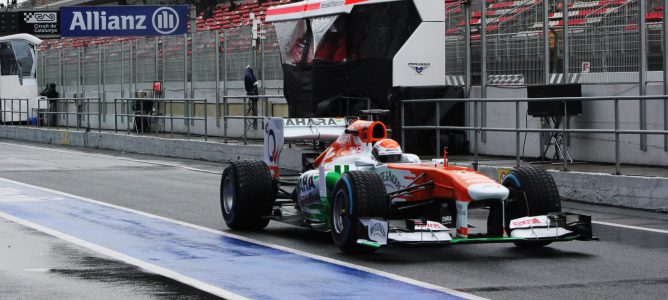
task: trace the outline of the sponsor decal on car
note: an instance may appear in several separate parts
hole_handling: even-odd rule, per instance
[[[511,220],[510,225],[510,229],[522,228],[541,227],[546,227],[550,225],[549,217],[545,216],[532,216],[530,217],[525,217]]]
[[[400,189],[401,187],[401,183],[398,177],[392,171],[388,170],[389,171],[385,171],[378,173],[381,178],[386,184],[386,187],[388,183],[392,185],[395,189]]]
[[[286,127],[291,126],[345,126],[346,122],[344,118],[289,118],[284,120],[284,124]]]
[[[371,219],[362,218],[358,220],[367,228],[367,234],[370,240],[378,243],[382,245],[387,244],[388,230],[388,223],[387,221]]]
[[[448,228],[440,223],[431,221],[427,221],[427,223],[425,224],[420,224],[416,223],[415,226],[414,230],[419,231],[417,230],[434,231],[443,231],[448,230]]]

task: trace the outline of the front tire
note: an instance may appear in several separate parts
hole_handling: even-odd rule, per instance
[[[506,228],[509,228],[510,220],[523,217],[530,216],[546,215],[552,212],[561,212],[561,200],[556,183],[550,174],[544,169],[531,166],[527,166],[512,170],[504,179],[502,184],[510,189],[511,193],[508,201],[506,205]],[[539,248],[550,244],[552,242],[542,241],[521,241],[513,243],[518,247],[523,248]]]
[[[220,190],[220,198],[222,214],[227,226],[231,229],[236,230],[258,230],[267,227],[275,199],[272,177],[267,166],[263,161],[247,160],[242,160],[230,163],[225,169],[222,176]]]
[[[389,204],[387,195],[383,181],[377,174],[363,171],[352,171],[342,175],[333,189],[330,218],[331,230],[332,237],[335,243],[340,250],[346,253],[373,253],[377,248],[356,244],[359,237],[358,232],[364,229],[357,219],[362,218],[386,218],[388,214]]]

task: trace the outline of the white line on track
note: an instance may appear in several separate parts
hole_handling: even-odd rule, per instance
[[[598,221],[592,221],[593,224],[597,224],[602,225],[616,227],[630,229],[659,233],[668,234],[668,230],[664,230],[652,228],[634,226],[621,224],[613,223]]]
[[[160,267],[112,250],[63,233],[10,215],[0,211],[0,217],[58,238],[70,243],[80,246],[138,267],[150,272],[164,276],[214,295],[233,300],[242,299],[249,299],[234,293],[181,274],[165,268]]]
[[[378,270],[294,249],[264,242],[238,235],[172,219],[128,208],[95,200],[45,188],[7,179],[1,177],[0,180],[72,198],[108,207],[113,208],[172,223],[220,235],[245,241],[326,262],[366,272],[395,280],[457,296],[468,299],[487,299],[478,296],[462,292],[425,282]],[[36,224],[0,212],[0,217],[5,218],[76,244],[140,267],[214,294],[223,293],[229,293],[223,298],[239,299],[243,297],[174,272],[102,247]]]
[[[78,151],[62,150],[42,147],[22,145],[10,143],[0,142],[0,145],[5,145],[47,151],[76,155],[105,158],[117,160],[141,163],[180,168],[193,171],[219,175],[222,174],[222,170],[219,172],[195,168],[176,164],[163,163],[159,162],[127,158],[101,154],[91,154]],[[668,234],[668,230],[664,230],[652,228],[634,226],[615,223],[596,221],[592,221],[593,224],[623,228],[628,229],[646,231],[651,232]]]

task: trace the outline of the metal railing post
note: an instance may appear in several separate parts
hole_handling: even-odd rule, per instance
[[[220,129],[220,119],[221,115],[220,104],[220,34],[219,30],[216,30],[215,33],[215,74],[215,99],[216,107],[215,111],[216,121],[216,127]]]
[[[620,136],[619,131],[620,127],[619,112],[619,100],[615,98],[614,102],[615,126],[615,174],[617,175],[621,175],[620,164],[620,142],[619,140]]]
[[[478,125],[478,113],[477,109],[478,105],[478,101],[474,99],[474,118],[473,123],[474,131],[474,162],[473,166],[474,170],[478,171],[479,167],[479,163],[478,161],[479,157],[478,148],[478,137],[479,133],[478,131],[479,129],[477,123]]]
[[[442,153],[441,148],[440,142],[441,132],[439,128],[440,124],[439,116],[440,114],[440,103],[441,102],[437,101],[435,103],[436,107],[435,114],[435,124],[437,128],[436,131],[436,158],[440,157],[440,153]]]
[[[246,146],[247,142],[247,119],[246,115],[247,103],[247,98],[244,97],[243,100],[243,106],[242,110],[243,114],[243,129],[244,143]]]
[[[260,55],[260,77],[261,83],[260,92],[263,96],[264,95],[266,94],[266,90],[265,69],[265,45],[266,33],[264,33],[265,29],[263,24],[261,24],[260,29],[259,37]]]
[[[98,82],[97,90],[98,98],[102,98],[101,89],[102,91],[101,85],[102,87],[102,74],[101,76],[102,68],[102,50],[101,52],[102,46],[98,46],[97,48],[98,60],[98,68],[97,72]]]
[[[162,53],[160,61],[161,65],[161,81],[162,79],[163,83],[166,83],[166,70],[165,68],[166,56],[165,49],[166,51],[167,47],[165,47],[166,42],[166,38],[164,37],[162,37]],[[167,40],[169,39],[168,37]]]
[[[137,97],[137,91],[139,91],[139,40],[135,40],[134,52],[133,59],[132,71],[133,75],[133,80],[132,82],[134,86],[134,89],[132,89],[132,97]]]
[[[78,55],[77,59],[78,63],[78,74],[77,81],[79,86],[78,93],[77,97],[74,98],[77,98],[82,97],[83,92],[84,88],[84,77],[85,73],[83,69],[84,67],[83,61],[85,60],[85,47],[79,47],[78,50]]]
[[[562,149],[563,171],[568,171],[567,160],[567,156],[568,151],[567,148],[568,146],[565,140],[567,134],[566,131],[567,127],[566,125],[568,118],[567,111],[567,107],[568,101],[564,100],[563,99],[564,107],[564,118],[562,122],[562,137],[561,139]]]
[[[157,37],[154,37],[154,79],[155,81],[159,81],[160,80],[159,75],[159,66],[158,62],[159,58],[159,37],[155,36]]]
[[[543,0],[543,7],[542,5],[543,13],[543,27],[544,59],[544,63],[543,68],[544,66],[544,84],[549,86],[550,82],[550,68],[549,35],[549,0]],[[555,37],[555,43],[556,41],[556,35]]]
[[[120,44],[121,51],[120,56],[121,59],[120,64],[120,84],[121,94],[121,98],[125,97],[124,88],[124,61],[124,44],[122,41]]]
[[[196,69],[195,63],[196,59],[196,53],[195,53],[197,48],[196,45],[196,29],[191,32],[191,75],[190,85],[191,93],[190,91],[191,98],[195,99],[195,84],[194,86]]]
[[[106,45],[102,45],[102,60],[101,65],[102,69],[101,69],[102,91],[102,97],[100,98],[101,102],[98,105],[98,109],[100,114],[103,114],[103,110],[105,114],[101,117],[106,121],[107,104],[106,99],[106,60],[107,50]]]
[[[130,41],[129,46],[129,60],[128,58],[129,66],[129,82],[128,80],[129,86],[129,97],[135,97],[136,95],[135,91],[133,87],[134,77],[134,55],[136,50],[134,48],[134,41]]]
[[[174,136],[174,125],[173,120],[174,114],[173,110],[174,104],[173,106],[173,102],[170,98],[169,102],[170,104],[170,137],[173,138]]]
[[[520,110],[519,106],[520,101],[515,101],[515,124],[516,132],[515,130],[516,150],[516,168],[520,168],[520,130],[519,132],[520,125],[520,121],[519,114]]]
[[[486,13],[487,9],[487,5],[486,1],[481,1],[481,23],[479,33],[480,31],[481,55],[481,98],[487,98],[487,76],[488,78],[487,69],[487,35],[486,28],[487,22]],[[485,127],[487,124],[487,103],[482,101],[481,106],[481,127]],[[481,138],[482,142],[486,143],[486,131],[481,131]]]
[[[102,115],[101,110],[102,112],[102,103],[100,98],[98,98],[98,132],[101,132],[101,127]]]
[[[564,49],[563,65],[564,71],[564,83],[569,83],[569,70],[570,58],[569,60],[570,52],[570,44],[569,40],[570,36],[569,29],[569,9],[568,5],[570,0],[562,0],[563,8],[563,27]]]
[[[87,131],[90,131],[90,106],[89,108],[90,99],[86,98],[88,99],[83,99],[86,107],[86,115]]]
[[[208,104],[206,99],[203,101],[204,105],[204,140],[207,141],[208,139],[208,110],[207,108]]]
[[[189,139],[191,135],[190,120],[189,120],[191,115],[190,112],[190,107],[188,99],[184,99],[184,111],[185,117],[184,119],[187,126],[186,125],[187,131],[187,135]]]
[[[66,123],[66,128],[69,128],[69,101],[67,100],[65,100],[65,107],[64,111]]]
[[[647,29],[645,17],[646,7],[646,1],[639,1],[639,33],[640,37],[639,54],[639,60],[640,64],[639,69],[639,93],[642,97],[646,95],[646,87],[647,81],[646,77],[647,67],[646,53],[647,39]],[[641,99],[639,104],[640,116],[640,130],[647,130],[647,104],[645,99]],[[640,149],[643,151],[647,151],[647,135],[641,134],[640,137]]]
[[[222,70],[223,74],[223,100],[224,102],[223,107],[224,111],[223,114],[224,136],[224,142],[227,143],[228,141],[228,121],[227,117],[229,113],[228,107],[227,92],[228,87],[227,74],[227,56],[228,52],[227,47],[227,31],[225,28],[223,31],[223,66]]]
[[[61,92],[60,91],[60,95],[64,96],[64,88],[63,81],[64,83],[63,72],[63,64],[64,66],[63,58],[62,47],[58,52],[59,57],[58,58],[59,62],[58,69],[59,88]]]
[[[471,28],[470,21],[466,21],[465,24],[465,67],[465,72],[466,80],[465,85],[467,90],[466,91],[467,95],[470,95],[471,81],[471,65],[472,61],[471,56]],[[469,20],[471,19],[470,4],[468,2],[464,4],[465,20]]]
[[[117,100],[118,99],[114,98],[114,133],[117,133],[118,131],[118,117],[117,104]]]
[[[184,99],[188,98],[187,81],[188,83],[188,63],[187,59],[188,51],[188,43],[187,38],[188,36],[186,32],[183,36],[184,41],[183,48],[183,57],[184,71],[184,80],[183,84],[184,88]],[[185,121],[188,122],[187,118]]]
[[[664,89],[664,95],[668,95],[668,0],[663,0],[663,25],[662,29],[663,37],[663,46],[662,44],[663,52],[663,67]],[[664,131],[668,131],[668,98],[663,98],[664,113]],[[668,152],[668,135],[664,135],[664,151]]]

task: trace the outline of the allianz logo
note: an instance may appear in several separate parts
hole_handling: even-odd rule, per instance
[[[137,15],[107,15],[107,11],[85,11],[87,12],[74,11],[73,18],[69,30],[92,31],[102,30],[106,31],[117,30],[147,30],[147,15],[135,14]],[[181,21],[176,11],[170,7],[161,7],[152,13],[150,25],[154,30],[161,34],[169,34],[177,30]]]

